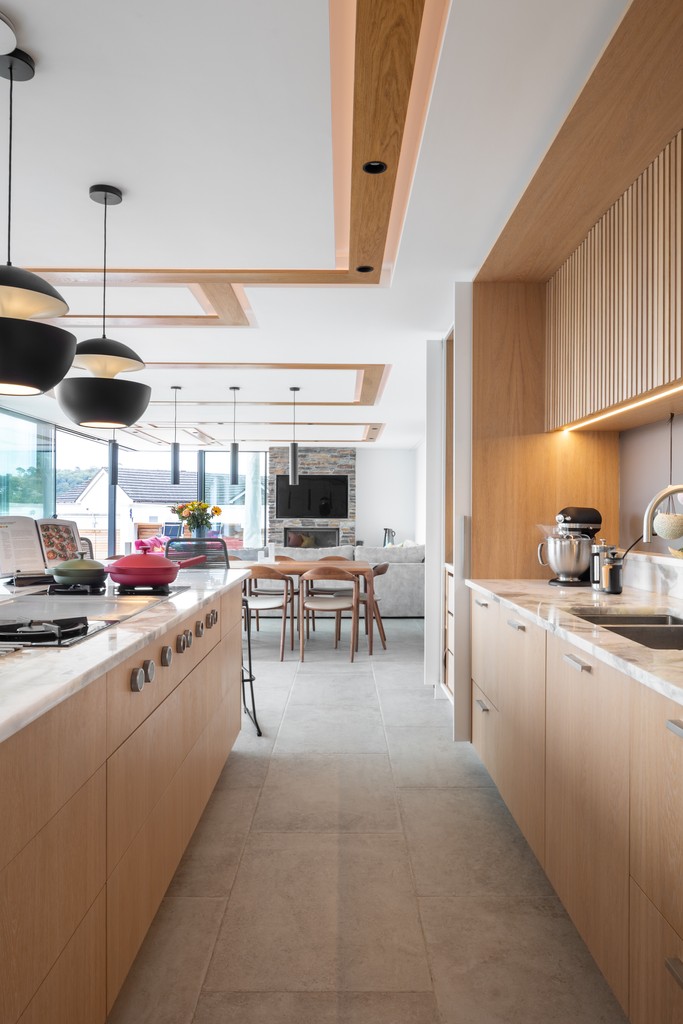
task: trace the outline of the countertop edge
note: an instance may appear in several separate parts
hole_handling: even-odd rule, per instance
[[[225,575],[229,576],[228,580],[193,579],[197,572],[181,581],[190,587],[175,600],[161,602],[84,641],[81,645],[62,650],[39,651],[27,649],[10,656],[2,667],[5,671],[0,679],[0,742],[5,741],[161,636],[176,623],[209,604],[248,577],[248,570],[231,569]]]

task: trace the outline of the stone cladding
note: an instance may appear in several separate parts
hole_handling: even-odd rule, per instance
[[[355,544],[356,494],[356,448],[310,448],[299,445],[299,474],[344,475],[348,476],[348,519],[275,519],[275,476],[289,473],[289,447],[270,447],[268,454],[268,541],[277,544],[282,544],[284,538],[283,527],[333,527],[339,529],[339,544]]]

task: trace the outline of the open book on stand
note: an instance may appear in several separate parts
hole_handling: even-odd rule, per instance
[[[0,577],[13,577],[16,585],[38,581],[45,576],[50,567],[68,559],[75,558],[81,549],[81,542],[77,525],[74,521],[49,518],[36,520],[23,516],[0,516]]]

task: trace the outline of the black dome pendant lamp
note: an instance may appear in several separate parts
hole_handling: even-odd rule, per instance
[[[7,264],[0,267],[0,395],[27,396],[40,394],[54,387],[69,370],[76,346],[76,339],[71,333],[53,325],[36,323],[29,318],[59,317],[68,311],[67,303],[50,284],[35,274],[11,264],[12,165],[13,147],[13,90],[15,81],[30,81],[34,75],[34,62],[28,54],[16,49],[10,53],[0,54],[0,76],[9,80],[8,210],[7,227]]]
[[[115,379],[118,373],[144,369],[145,364],[131,348],[106,336],[107,217],[108,206],[121,204],[122,190],[110,185],[98,184],[90,187],[89,193],[92,200],[104,206],[102,336],[77,344],[73,367],[91,371],[93,377],[73,377],[63,381],[57,390],[58,402],[68,417],[81,426],[101,428],[130,427],[144,414],[151,397],[151,388],[143,383]]]
[[[233,442],[231,443],[230,460],[230,469],[229,482],[232,487],[239,483],[239,445],[236,440],[236,394],[241,388],[232,385],[230,389],[233,393]]]

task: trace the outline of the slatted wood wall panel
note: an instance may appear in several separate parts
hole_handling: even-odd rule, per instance
[[[547,283],[546,308],[546,429],[556,429],[683,378],[681,321],[683,184],[683,131],[676,136],[590,231],[586,239]]]

